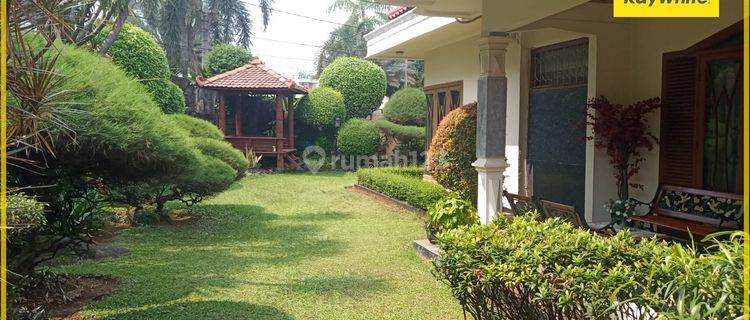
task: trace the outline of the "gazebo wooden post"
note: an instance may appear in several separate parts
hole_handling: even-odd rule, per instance
[[[275,132],[277,140],[276,141],[276,147],[277,169],[284,169],[284,160],[282,152],[284,141],[282,138],[284,137],[283,126],[283,97],[281,93],[277,93],[275,99]]]
[[[225,104],[226,100],[224,93],[220,91],[218,91],[218,95],[219,101],[217,120],[219,129],[222,131],[222,134],[225,134],[226,124],[226,108]]]
[[[288,134],[287,136],[289,148],[295,148],[294,139],[294,106],[293,104],[294,100],[294,96],[293,94],[288,97],[287,109],[288,107],[288,125],[287,123],[288,130]]]
[[[242,119],[241,121],[243,110],[243,101],[242,96],[237,96],[236,99],[237,99],[233,109],[234,113],[235,131],[235,136],[242,136]]]

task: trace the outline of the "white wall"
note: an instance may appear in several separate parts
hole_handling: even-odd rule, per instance
[[[432,50],[425,52],[425,64],[424,69],[425,86],[440,84],[462,80],[463,82],[463,103],[477,102],[477,86],[479,74],[479,65],[478,58],[479,52],[477,44],[478,36],[455,42],[446,44]]]

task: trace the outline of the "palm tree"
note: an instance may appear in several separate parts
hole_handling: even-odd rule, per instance
[[[364,57],[366,54],[366,42],[363,37],[366,34],[387,21],[386,12],[389,6],[377,3],[354,0],[336,0],[328,7],[328,12],[344,11],[350,13],[347,21],[331,33],[328,39],[324,44],[318,56],[316,63],[318,75],[332,61],[336,58],[343,56],[351,56]]]
[[[379,3],[356,0],[335,0],[333,4],[328,8],[328,12],[341,11],[349,12],[349,17],[345,23],[332,32],[322,47],[317,58],[316,67],[318,76],[327,65],[338,57],[347,56],[365,57],[367,49],[364,35],[388,21],[385,11],[390,7]],[[386,72],[388,78],[389,94],[399,88],[408,86],[421,87],[423,82],[422,77],[423,66],[421,61],[394,59],[376,61]]]

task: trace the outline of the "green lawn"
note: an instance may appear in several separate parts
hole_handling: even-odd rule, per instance
[[[231,189],[191,209],[198,218],[190,224],[178,226],[155,226],[126,229],[114,243],[129,248],[132,254],[117,259],[62,266],[61,271],[76,273],[112,275],[121,278],[124,283],[113,294],[86,309],[85,313],[100,319],[461,319],[460,307],[445,285],[436,281],[430,273],[430,264],[417,258],[412,248],[412,240],[425,237],[421,222],[413,213],[385,207],[363,196],[350,193],[343,188],[356,182],[354,175],[339,173],[285,174],[250,176],[234,184]]]

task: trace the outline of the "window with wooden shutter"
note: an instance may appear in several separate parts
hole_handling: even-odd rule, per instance
[[[428,145],[435,133],[440,122],[445,116],[446,114],[462,105],[463,87],[463,81],[457,81],[455,82],[446,83],[424,87],[424,91],[428,99],[428,114],[427,129]]]
[[[742,43],[736,39],[742,39],[742,23],[741,21],[683,51],[663,54],[662,99],[660,139],[660,183],[725,192],[741,193],[743,172],[741,157],[743,112],[741,97],[746,87],[741,81],[742,59]]]
[[[696,128],[698,115],[696,104],[697,72],[696,57],[665,54],[663,62],[663,72],[662,97],[660,151],[660,183],[691,187],[698,187],[697,162],[698,153],[696,149],[698,145]]]

